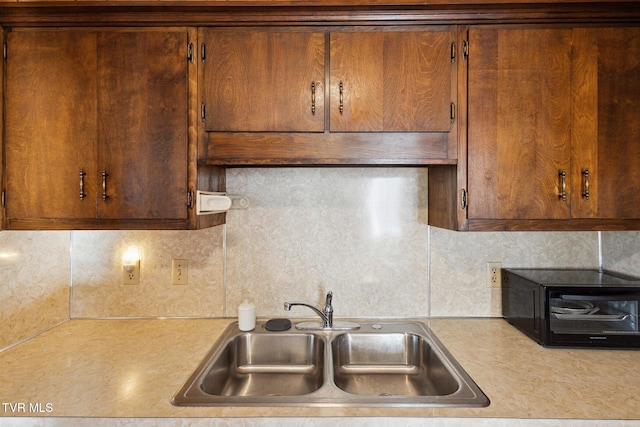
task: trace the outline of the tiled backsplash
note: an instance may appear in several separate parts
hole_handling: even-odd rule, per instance
[[[71,233],[71,262],[72,298],[71,317],[156,317],[161,316],[180,317],[185,316],[224,317],[224,247],[224,227],[216,227],[198,231],[75,231]],[[123,273],[122,255],[129,244],[136,244],[141,250],[140,285],[123,285]],[[188,285],[171,285],[172,259],[188,259]]]
[[[603,252],[604,268],[632,275],[640,276],[640,232],[634,231],[632,232],[609,232],[603,233]]]
[[[259,317],[310,317],[312,312],[296,307],[292,312],[283,312],[283,301],[299,301],[320,304],[327,289],[334,291],[336,317],[500,316],[500,291],[485,284],[486,261],[500,261],[504,267],[597,267],[599,262],[598,232],[553,232],[458,233],[427,226],[427,170],[419,168],[268,168],[262,169],[227,169],[227,192],[248,197],[250,205],[246,210],[229,211],[226,226],[197,231],[146,231],[0,232],[0,295],[2,299],[0,349],[55,325],[69,318],[163,316],[234,317],[238,306],[246,296],[256,304]],[[640,233],[636,232],[602,232],[604,267],[640,276]],[[122,255],[128,244],[137,244],[141,250],[141,284],[123,286]],[[171,258],[188,259],[189,265],[188,285],[171,285]]]
[[[548,268],[572,267],[577,268],[598,268],[598,232],[494,232],[460,233],[432,227],[430,240],[431,276],[431,315],[443,317],[454,316],[497,317],[501,316],[501,288],[490,288],[486,282],[486,262],[500,261],[503,267]]]
[[[21,341],[36,333],[55,326],[69,318],[70,262],[70,247],[69,232],[51,231],[27,232],[15,232],[1,231],[0,236],[0,325],[0,349]]]
[[[345,169],[232,169],[227,171],[227,189],[229,193],[246,195],[251,203],[249,209],[230,211],[227,222],[227,263],[228,315],[234,315],[238,304],[248,295],[255,302],[260,316],[314,316],[311,311],[296,307],[289,313],[283,312],[284,301],[299,301],[320,304],[327,290],[334,291],[334,308],[336,317],[352,316],[356,317],[426,315],[427,309],[428,263],[426,213],[427,170],[423,169],[394,169],[349,168]]]

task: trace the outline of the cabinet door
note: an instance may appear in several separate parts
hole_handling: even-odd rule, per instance
[[[223,131],[240,132],[320,132],[324,131],[324,92],[325,34],[321,33],[288,30],[236,29],[231,30],[205,29],[200,32],[206,47],[204,62],[204,100],[206,108],[205,129],[209,132]]]
[[[468,219],[566,219],[570,217],[570,148],[571,29],[512,29],[478,28],[470,30],[469,80],[468,89],[468,181],[469,196]],[[562,180],[558,174],[564,170],[566,174],[565,183],[566,201],[559,197],[562,191]]]
[[[10,226],[12,219],[79,218],[94,218],[96,214],[95,193],[96,145],[96,69],[96,34],[76,31],[12,31],[7,35],[6,90],[6,138],[5,143],[6,165],[6,214]],[[83,180],[85,197],[80,196],[80,181]],[[79,176],[81,169],[87,174],[83,177]]]
[[[639,191],[640,187],[640,170],[638,166],[640,158],[640,28],[578,28],[574,29],[573,114],[573,176],[580,180],[581,185],[574,185],[573,198],[573,216],[580,218],[623,219],[640,217]],[[589,197],[585,196],[588,179]],[[588,178],[583,173],[589,171]]]
[[[99,150],[98,173],[106,172],[106,200],[102,200],[103,181],[98,182],[98,217],[108,219],[153,219],[187,218],[187,94],[188,88],[186,52],[188,35],[184,32],[151,31],[105,32],[98,34],[98,146]]]
[[[4,67],[4,61],[0,61],[0,117],[4,117]],[[0,142],[0,192],[3,196],[5,187],[4,182],[4,149],[3,151],[4,144]],[[6,228],[5,211],[4,207],[0,209],[0,231],[5,228]],[[5,47],[4,29],[0,26],[0,43]],[[0,135],[4,135],[4,120],[0,120]]]
[[[455,39],[450,29],[446,27],[427,31],[365,32],[338,32],[330,34],[330,130],[340,132],[415,131],[448,132],[451,128],[451,103],[455,98],[452,92],[452,80],[455,70],[451,57],[451,45]]]

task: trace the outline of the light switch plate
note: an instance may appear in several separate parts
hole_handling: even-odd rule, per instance
[[[188,260],[184,259],[172,259],[172,285],[184,285],[188,284]]]

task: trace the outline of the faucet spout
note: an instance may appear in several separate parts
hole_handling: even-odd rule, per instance
[[[326,303],[323,311],[312,305],[306,303],[300,302],[284,302],[284,311],[290,311],[292,306],[302,306],[307,307],[314,311],[323,321],[323,328],[333,328],[333,317],[332,296],[332,292],[328,292],[326,299]]]

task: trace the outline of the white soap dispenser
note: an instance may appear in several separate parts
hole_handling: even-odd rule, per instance
[[[256,308],[254,304],[249,302],[248,299],[245,299],[244,303],[240,304],[238,308],[238,317],[239,329],[242,331],[250,331],[255,329],[256,321]]]

